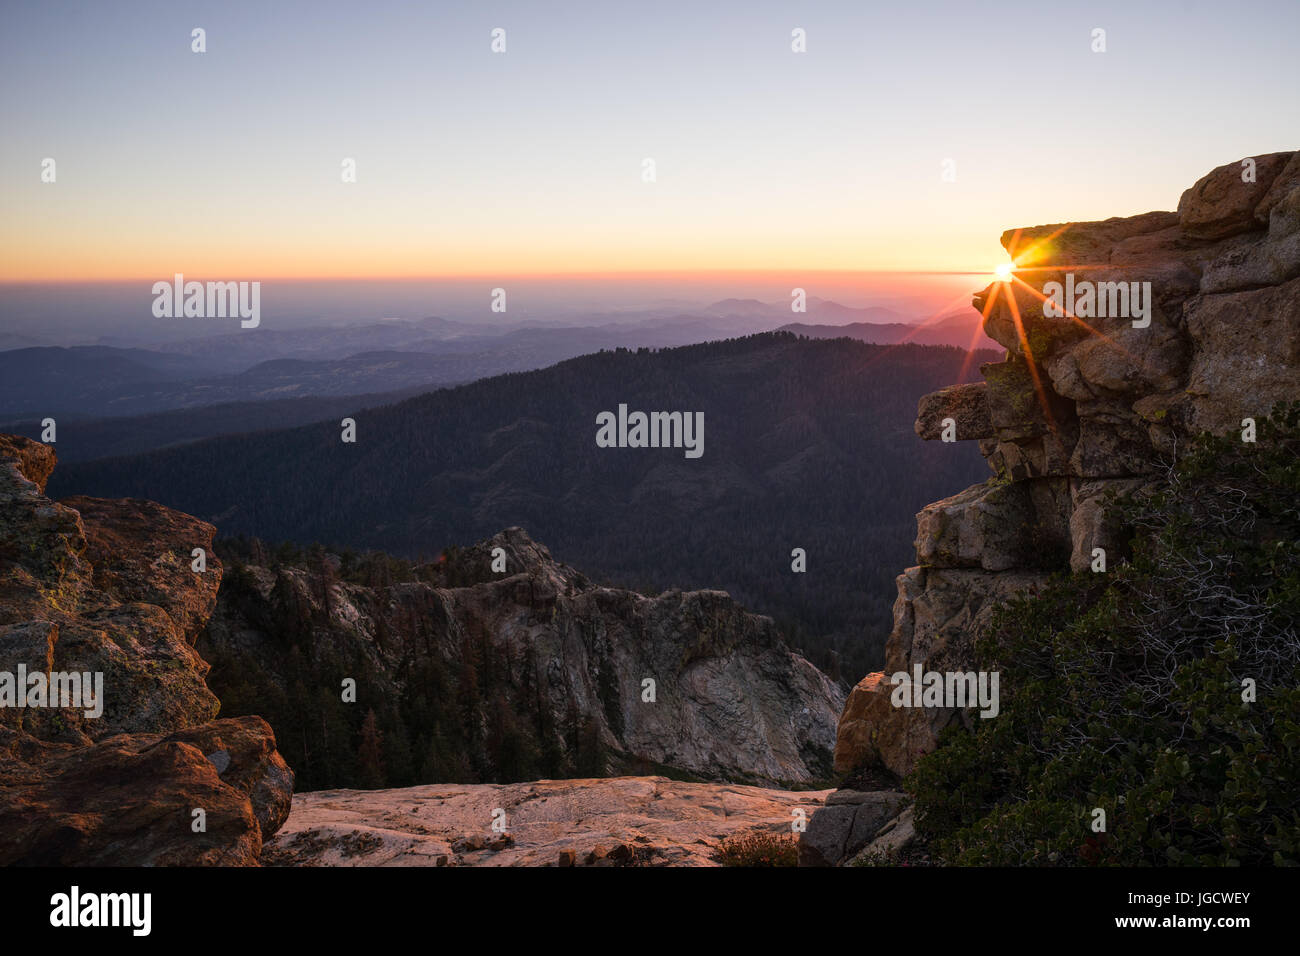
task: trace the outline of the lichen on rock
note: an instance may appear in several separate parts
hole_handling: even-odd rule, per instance
[[[43,492],[56,460],[53,448],[23,438],[0,435],[0,670],[8,674],[71,673],[102,679],[101,713],[88,715],[83,707],[0,707],[0,865],[256,865],[262,845],[286,819],[294,776],[277,751],[271,727],[256,717],[214,721],[219,703],[204,682],[209,667],[192,647],[214,606],[223,569],[213,555],[201,574],[190,566],[194,547],[211,553],[213,526],[150,502],[80,498],[54,503]],[[203,811],[203,828],[195,828],[195,810]]]

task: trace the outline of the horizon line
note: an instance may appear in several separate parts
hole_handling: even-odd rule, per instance
[[[272,281],[304,281],[345,282],[378,281],[400,282],[511,279],[539,280],[558,279],[612,280],[632,278],[676,278],[771,275],[776,276],[798,273],[814,275],[915,276],[986,276],[994,274],[992,269],[955,270],[951,269],[849,269],[805,268],[793,267],[744,269],[620,270],[588,272],[443,273],[377,275],[273,275],[251,281],[267,282]],[[90,277],[0,278],[0,285],[101,284],[149,282],[163,281],[179,273],[173,272],[161,278],[156,274],[111,278]],[[227,278],[219,281],[233,281]]]

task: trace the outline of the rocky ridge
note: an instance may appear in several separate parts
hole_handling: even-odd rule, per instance
[[[275,645],[283,639],[266,623],[292,618],[305,622],[298,642],[306,655],[349,662],[353,674],[364,660],[368,701],[404,700],[434,660],[439,673],[457,675],[468,658],[491,662],[491,676],[480,671],[474,681],[480,699],[501,693],[511,712],[540,739],[534,743],[568,756],[573,744],[564,730],[575,718],[592,720],[613,771],[627,772],[646,762],[708,778],[764,784],[802,783],[829,778],[836,722],[845,698],[838,685],[785,644],[772,619],[745,611],[723,591],[668,591],[655,596],[593,583],[580,572],[560,562],[519,527],[456,553],[453,567],[433,565],[418,569],[421,579],[378,586],[330,579],[307,567],[240,565],[241,587],[224,592],[200,644],[211,659],[229,661],[234,672],[257,668],[285,683],[294,677],[277,664]],[[477,718],[461,730],[468,738],[489,733]]]
[[[271,727],[257,717],[216,721],[218,702],[204,682],[208,667],[192,646],[215,603],[223,569],[211,554],[213,526],[149,502],[76,498],[57,504],[43,493],[56,459],[51,447],[14,436],[0,436],[0,671],[9,676],[59,673],[102,674],[102,714],[89,716],[79,707],[0,707],[0,864],[176,865],[257,863],[262,845],[287,817],[294,776],[277,752]],[[205,572],[190,570],[195,547],[210,555]],[[196,832],[195,809],[204,811],[204,827]]]
[[[507,785],[451,785],[351,794],[359,825],[319,827],[314,808],[341,799],[335,792],[301,798],[287,839],[262,856],[290,815],[294,778],[266,721],[254,715],[216,720],[219,701],[206,682],[212,670],[195,643],[255,650],[261,641],[302,639],[313,652],[327,646],[367,658],[389,693],[404,681],[413,645],[400,639],[404,620],[422,651],[457,656],[471,637],[489,649],[496,668],[509,676],[536,667],[527,696],[589,711],[606,746],[625,761],[646,760],[714,776],[801,780],[827,774],[836,718],[844,695],[825,675],[785,646],[770,619],[747,613],[722,592],[669,592],[653,597],[595,585],[515,528],[458,554],[458,581],[431,566],[425,579],[375,589],[332,580],[325,598],[307,570],[224,567],[213,549],[214,526],[151,502],[77,497],[55,502],[43,493],[56,459],[51,446],[0,435],[0,672],[103,674],[102,713],[89,715],[81,708],[0,706],[0,865],[238,865],[348,862],[382,830],[381,847],[430,831],[431,819],[415,811],[402,820],[394,807],[438,791],[437,805],[449,803],[447,851],[456,863],[696,864],[715,861],[719,841],[738,832],[789,827],[793,807],[819,807],[820,795],[639,777]],[[538,847],[480,839],[469,808],[512,801],[515,789],[521,825],[549,793],[549,835]],[[324,629],[287,635],[260,632],[248,616],[255,599],[303,610]],[[424,839],[392,861],[364,853],[368,862],[437,862]],[[657,701],[643,701],[643,675],[656,677]],[[491,573],[495,553],[504,555],[510,573]],[[298,619],[252,614],[257,623]],[[191,565],[198,550],[207,562],[201,571]]]
[[[981,367],[985,382],[944,388],[919,402],[916,431],[923,439],[940,439],[947,419],[958,439],[977,441],[995,477],[925,508],[917,517],[917,565],[901,573],[884,671],[867,675],[851,693],[838,725],[835,766],[840,773],[875,765],[905,776],[948,724],[975,720],[974,711],[937,707],[897,708],[892,705],[890,675],[921,665],[927,671],[964,671],[973,667],[972,641],[1004,598],[1033,589],[1055,571],[1088,572],[1100,551],[1113,563],[1122,549],[1110,501],[1156,482],[1161,460],[1201,432],[1228,433],[1300,394],[1300,151],[1251,157],[1211,171],[1183,194],[1177,210],[1087,223],[1065,223],[1010,230],[1001,237],[1019,281],[993,283],[975,297],[987,334],[1008,349],[1004,361]],[[1149,325],[1127,315],[1093,316],[1107,283],[1151,283]],[[1066,318],[1044,313],[1043,289],[1049,281],[1066,285],[1067,277],[1099,285],[1093,310],[1081,304]]]

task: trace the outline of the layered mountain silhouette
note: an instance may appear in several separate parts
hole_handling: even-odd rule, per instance
[[[14,347],[0,350],[0,422],[15,433],[41,438],[40,421],[55,416],[62,425],[75,422],[88,447],[64,453],[64,461],[104,453],[102,421],[222,404],[385,394],[393,401],[419,389],[457,384],[515,371],[527,371],[602,349],[673,347],[774,330],[791,318],[790,306],[730,298],[693,313],[664,310],[579,316],[566,323],[473,324],[437,318],[393,320],[308,329],[261,328],[138,347],[123,347],[110,337],[95,345]],[[877,344],[904,343],[992,347],[993,341],[977,337],[978,316],[950,316],[928,321],[883,307],[854,308],[814,297],[792,331],[814,337],[849,336]],[[222,433],[191,429],[194,438]],[[115,447],[110,453],[127,453],[137,448]],[[279,426],[311,421],[302,417]],[[147,423],[135,431],[149,434]]]
[[[971,374],[981,358],[950,348],[872,346],[850,340],[811,340],[778,333],[667,350],[616,351],[584,356],[543,370],[488,379],[356,415],[356,443],[344,443],[340,421],[210,440],[149,454],[66,466],[54,478],[56,493],[146,497],[212,521],[223,534],[433,557],[448,545],[477,541],[514,525],[549,543],[557,557],[616,583],[652,593],[671,587],[724,589],[750,608],[774,615],[815,663],[834,672],[836,652],[855,668],[877,660],[890,623],[890,569],[907,555],[915,511],[944,490],[983,474],[977,451],[953,445],[925,446],[908,427],[918,398],[939,385]],[[678,448],[598,448],[595,417],[622,404],[632,409],[704,413],[704,455],[692,461]],[[792,551],[806,551],[807,572],[792,571]]]

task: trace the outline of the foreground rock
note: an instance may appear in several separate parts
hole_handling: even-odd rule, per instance
[[[744,786],[676,782],[657,776],[486,785],[441,784],[382,791],[324,791],[295,795],[289,819],[265,850],[262,862],[272,866],[497,866],[670,865],[713,866],[722,840],[756,830],[790,835],[795,809],[812,815],[830,791],[795,792]],[[504,810],[505,833],[492,830],[493,813]]]
[[[210,551],[214,527],[149,502],[76,499],[57,504],[43,494],[56,459],[50,447],[12,436],[0,436],[0,671],[11,682],[17,674],[77,673],[91,689],[102,680],[101,698],[71,707],[51,700],[38,707],[0,707],[0,865],[145,865],[252,864],[287,814],[294,776],[278,753],[271,728],[257,717],[213,721],[219,703],[203,681],[209,667],[192,647],[215,604],[222,568]],[[198,547],[209,555],[205,573],[191,570],[191,552]],[[204,829],[195,832],[195,810],[203,810]]]
[[[118,735],[89,746],[43,742],[32,736],[0,728],[0,865],[69,866],[256,865],[264,839],[274,833],[287,816],[293,776],[277,753],[269,726],[255,717],[214,722],[166,736],[144,734]],[[203,831],[193,831],[194,810],[203,810]]]
[[[970,707],[894,707],[891,675],[914,670],[946,672],[974,670],[973,640],[988,624],[994,607],[1019,591],[1031,592],[1054,571],[1089,572],[1100,558],[1112,563],[1122,558],[1123,536],[1114,519],[1113,500],[1156,483],[1159,461],[1202,431],[1226,433],[1300,395],[1300,152],[1254,157],[1213,170],[1183,194],[1178,210],[1096,222],[1055,224],[1007,231],[1001,239],[1024,282],[994,283],[976,297],[975,306],[986,313],[984,331],[1009,350],[1005,361],[981,367],[987,384],[950,387],[920,400],[915,430],[925,439],[943,438],[942,423],[949,418],[957,440],[977,440],[995,478],[926,507],[918,516],[917,565],[900,575],[884,672],[865,676],[850,694],[838,726],[834,768],[841,773],[876,764],[905,776],[948,725],[976,720]],[[1064,303],[1074,317],[1049,314],[1042,301],[1050,281],[1065,287],[1096,283],[1094,300]],[[1151,283],[1145,317],[1130,302],[1131,283]]]
[[[813,816],[806,830],[799,838],[799,866],[824,867],[838,865],[871,844],[887,825],[896,819],[907,802],[906,795],[898,791],[859,791],[845,788],[830,794],[826,800],[826,805]]]
[[[848,865],[894,865],[900,863],[904,855],[917,840],[913,808],[909,807],[879,830],[873,840],[848,861]]]

